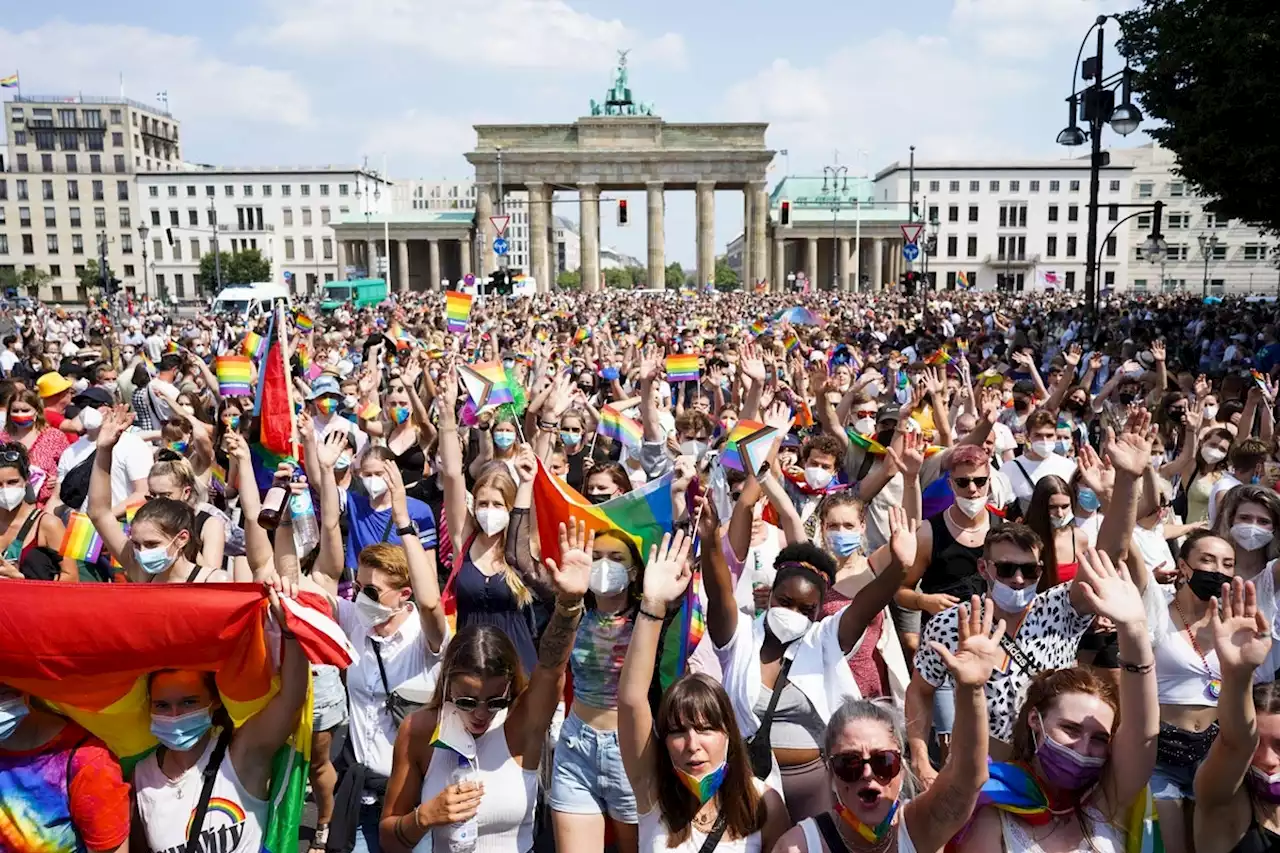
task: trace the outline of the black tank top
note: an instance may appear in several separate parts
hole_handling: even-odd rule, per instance
[[[1231,853],[1280,853],[1280,836],[1260,825],[1251,807],[1251,823],[1241,840],[1232,848]]]
[[[944,511],[928,519],[932,532],[932,549],[929,563],[921,579],[921,591],[927,594],[950,594],[965,602],[973,595],[983,595],[987,587],[977,569],[977,561],[982,555],[982,547],[968,547],[958,543],[946,524]],[[993,515],[990,523],[994,526],[996,520]]]
[[[416,440],[401,453],[395,454],[395,462],[400,471],[403,482],[407,487],[417,483],[422,479],[426,460],[425,455],[419,442]]]

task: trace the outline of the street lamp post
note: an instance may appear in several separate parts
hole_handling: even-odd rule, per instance
[[[1100,181],[1101,168],[1109,164],[1109,157],[1101,149],[1101,134],[1103,125],[1109,122],[1114,131],[1125,137],[1137,130],[1142,120],[1141,112],[1131,103],[1131,70],[1127,64],[1122,71],[1105,78],[1103,72],[1103,56],[1105,45],[1105,23],[1112,15],[1100,15],[1082,40],[1076,61],[1082,80],[1093,81],[1086,89],[1075,90],[1075,69],[1073,65],[1072,93],[1067,99],[1069,107],[1069,124],[1057,136],[1057,143],[1069,147],[1080,146],[1087,138],[1091,144],[1090,167],[1090,189],[1086,251],[1085,294],[1089,312],[1095,323],[1097,318],[1097,247]],[[1080,58],[1091,34],[1096,32],[1096,55],[1081,62]],[[1088,124],[1088,131],[1082,130],[1077,123],[1078,110]],[[1121,88],[1121,104],[1115,104],[1115,87]]]
[[[1208,292],[1209,280],[1208,276],[1210,263],[1214,252],[1219,241],[1217,235],[1212,235],[1207,237],[1199,234],[1198,241],[1203,258],[1202,297],[1208,297]]]
[[[922,270],[924,278],[924,287],[926,292],[935,290],[930,279],[929,266],[930,256],[936,254],[937,246],[937,233],[941,222],[935,217],[928,219],[929,232],[925,236],[922,247]],[[927,213],[927,196],[922,205]]]
[[[150,286],[148,278],[148,254],[147,239],[149,232],[149,227],[145,224],[140,224],[137,229],[142,249],[144,290],[144,297],[150,297]]]
[[[841,207],[841,192],[848,193],[847,166],[841,165],[823,166],[824,179],[823,190],[824,197],[830,189],[830,208],[832,212],[832,238],[833,242],[832,259],[832,270],[833,292],[840,292],[844,283],[839,280],[839,245],[837,233],[838,213]]]

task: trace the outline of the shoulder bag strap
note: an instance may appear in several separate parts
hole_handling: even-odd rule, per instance
[[[815,823],[830,853],[840,853],[849,849],[844,841],[829,812],[824,812],[814,817]]]
[[[1021,462],[1020,458],[1015,457],[1012,461],[1019,470],[1030,487],[1033,489],[1035,485],[1030,476],[1026,471],[1025,468]]]
[[[385,694],[389,697],[391,694],[383,660],[380,651],[379,643],[371,638],[368,640],[372,644],[378,666],[380,677]]]
[[[1006,633],[1001,635],[999,642],[1001,649],[1006,652],[1016,665],[1029,676],[1037,674],[1041,669],[1011,636]]]
[[[727,821],[725,810],[721,809],[713,826],[700,848],[699,853],[712,853],[718,845],[726,829]]]
[[[787,683],[788,674],[795,657],[784,657],[784,663],[773,686],[770,701],[760,726],[753,738],[763,738],[764,742],[768,742],[772,719],[780,700],[780,696]]]
[[[203,773],[204,779],[201,795],[191,821],[191,829],[183,853],[194,853],[198,849],[200,837],[212,793],[213,786],[233,733],[233,729],[229,725],[221,733],[208,763]]]
[[[389,515],[385,526],[380,538],[379,543],[385,543],[388,541],[392,528],[394,514],[389,511]]]
[[[36,524],[43,512],[38,508],[32,510],[25,520],[13,542],[21,545],[25,540],[32,527]]]

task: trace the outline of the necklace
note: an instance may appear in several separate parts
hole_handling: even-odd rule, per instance
[[[1220,679],[1214,678],[1206,657],[1199,645],[1192,630],[1190,621],[1186,617],[1175,597],[1173,603],[1175,609],[1186,630],[1187,636],[1194,651],[1199,655],[1206,670],[1209,674],[1209,681],[1205,691],[1207,697],[1215,701],[1219,699],[1222,687]]]
[[[883,821],[875,827],[868,826],[861,821],[846,807],[838,801],[834,812],[842,819],[837,824],[843,841],[847,850],[868,851],[872,853],[883,853],[892,846],[897,837],[893,822],[899,803],[895,802]]]
[[[713,827],[715,822],[719,815],[718,803],[717,807],[712,811],[704,815],[705,809],[701,810],[693,817],[692,822],[695,827],[704,833]]]

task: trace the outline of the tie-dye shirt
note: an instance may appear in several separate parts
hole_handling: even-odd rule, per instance
[[[635,612],[632,607],[618,614],[603,614],[593,609],[586,612],[580,624],[570,660],[572,670],[574,699],[595,708],[616,710],[619,678],[626,653],[633,633]]]
[[[128,839],[130,828],[129,787],[123,780],[119,764],[103,743],[70,721],[52,740],[36,749],[27,751],[0,749],[0,849],[6,853],[71,853],[75,851],[116,849]]]

